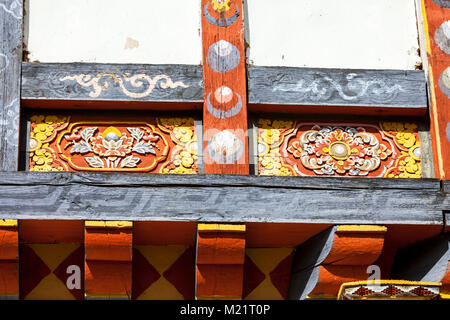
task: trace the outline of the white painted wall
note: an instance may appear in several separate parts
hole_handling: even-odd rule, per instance
[[[412,69],[421,60],[417,53],[418,45],[414,0],[245,0],[247,7],[245,18],[247,38],[250,43],[248,62],[257,65],[345,68],[394,69]],[[200,0],[26,0],[25,39],[30,61],[52,62],[144,63],[155,64],[201,64],[202,58]]]
[[[201,64],[202,58],[202,52],[200,28],[200,0],[60,0],[26,0],[25,39],[30,61],[51,62],[89,62],[106,63],[193,64]]]
[[[248,60],[255,65],[338,68],[395,69],[414,69],[415,64],[421,61],[417,51],[419,47],[414,0],[250,0],[246,0],[248,7],[246,21],[248,28],[247,34],[250,44]]]

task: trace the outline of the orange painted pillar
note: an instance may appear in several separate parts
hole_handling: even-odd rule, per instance
[[[132,267],[132,222],[124,221],[85,221],[85,271],[86,275],[85,280],[86,290],[85,294],[87,299],[131,299]]]
[[[446,0],[422,0],[422,8],[425,30],[427,41],[427,50],[429,69],[429,86],[431,102],[430,107],[430,128],[433,145],[433,149],[436,177],[447,180],[450,179],[450,85],[450,44],[449,36],[450,2]]]
[[[201,0],[202,24],[203,58],[204,105],[203,112],[205,173],[216,174],[249,174],[248,151],[245,58],[243,31],[242,8],[242,0]]]
[[[5,299],[17,299],[19,294],[18,285],[18,233],[17,220],[0,220],[0,300]]]
[[[196,299],[242,299],[245,252],[245,225],[198,224],[197,233],[197,250],[196,273]]]

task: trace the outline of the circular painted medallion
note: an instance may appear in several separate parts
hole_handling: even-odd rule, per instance
[[[436,30],[435,35],[435,40],[437,45],[441,50],[447,54],[450,54],[450,21],[444,21],[446,22],[442,23],[440,27]]]
[[[243,142],[234,134],[227,130],[224,130],[217,133],[209,140],[207,149],[210,156],[216,163],[225,164],[231,164],[236,162],[241,156],[243,152],[244,146]]]
[[[216,72],[223,73],[228,72],[232,70],[239,64],[240,58],[240,54],[238,49],[234,45],[227,41],[223,40],[218,40],[220,41],[214,43],[209,47],[207,57],[207,62],[211,69]]]

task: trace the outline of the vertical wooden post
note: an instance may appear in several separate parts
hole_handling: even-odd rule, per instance
[[[20,85],[21,73],[22,51],[22,25],[23,17],[22,0],[0,0],[0,171],[16,171],[18,167],[18,157],[19,153],[18,149],[19,133],[20,103]]]
[[[204,128],[203,132],[205,144],[204,158],[205,162],[205,174],[249,174],[248,153],[247,122],[247,109],[245,63],[244,38],[242,15],[242,0],[201,0],[202,20],[204,99],[203,118]]]
[[[431,99],[430,108],[430,128],[433,145],[433,151],[436,177],[443,179],[450,179],[450,111],[448,107],[450,104],[450,49],[449,40],[450,24],[448,21],[450,18],[450,2],[443,0],[422,0],[422,8],[424,25],[427,41],[427,46],[429,81],[429,87]]]
[[[199,224],[197,232],[197,249],[196,272],[196,299],[242,299],[245,252],[245,225]]]
[[[131,299],[132,267],[132,222],[124,221],[85,221],[85,250],[86,298],[99,299]]]
[[[0,220],[0,300],[5,299],[17,299],[19,294],[18,290],[18,235],[17,220]]]

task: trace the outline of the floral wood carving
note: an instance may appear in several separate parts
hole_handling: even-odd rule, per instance
[[[197,144],[194,119],[190,118],[154,118],[143,121],[107,121],[83,117],[82,121],[76,118],[51,116],[32,116],[31,121],[30,150],[30,171],[125,171],[171,173],[185,173],[194,174],[198,172],[197,161]]]
[[[260,119],[258,123],[258,159],[260,175],[292,175],[305,176],[309,175],[330,176],[363,176],[399,178],[417,178],[422,177],[420,157],[420,146],[416,124],[393,122],[382,122],[378,124],[366,124],[306,123],[287,121]]]

